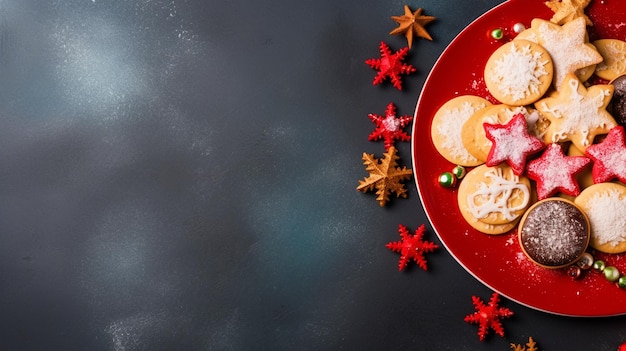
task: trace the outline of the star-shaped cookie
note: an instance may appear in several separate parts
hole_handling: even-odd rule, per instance
[[[507,163],[516,175],[520,175],[524,172],[526,163],[528,156],[544,148],[544,143],[539,139],[529,134],[526,119],[521,113],[514,116],[510,121],[503,125],[486,123],[483,124],[487,138],[493,142],[486,163],[487,166],[495,166],[503,162]]]
[[[571,21],[577,18],[581,18],[585,19],[586,25],[590,26],[594,25],[584,12],[584,10],[591,0],[550,0],[545,2],[545,5],[549,7],[554,13],[553,17],[551,18],[551,22],[561,25]]]
[[[553,60],[554,70],[554,87],[558,90],[566,75],[580,69],[602,62],[603,58],[593,45],[587,42],[586,37],[586,26],[585,19],[581,17],[568,22],[561,26],[546,20],[540,19],[533,19],[530,28],[534,35],[525,35],[525,39],[538,43],[547,51]]]
[[[400,24],[397,28],[390,32],[391,35],[401,34],[405,35],[408,43],[408,47],[411,48],[414,34],[428,40],[433,40],[429,33],[425,30],[424,26],[436,19],[435,17],[422,15],[423,9],[419,8],[414,12],[411,11],[408,5],[404,5],[404,15],[400,16],[391,16],[391,19]]]
[[[613,85],[593,85],[587,89],[574,74],[570,73],[565,78],[558,93],[536,101],[535,106],[542,116],[548,119],[550,123],[544,134],[544,142],[549,143],[571,141],[575,147],[582,151],[592,144],[595,136],[608,133],[617,124],[606,108],[611,99],[614,89]]]
[[[624,128],[621,126],[616,126],[610,131],[605,139],[600,143],[589,146],[585,152],[588,157],[593,160],[592,175],[594,183],[601,183],[609,181],[615,178],[626,184],[626,145]]]
[[[528,163],[527,172],[528,177],[536,181],[538,199],[542,200],[553,195],[558,192],[572,196],[577,196],[580,192],[580,188],[575,176],[582,171],[591,160],[584,156],[565,156],[559,144],[554,143],[549,145],[544,152],[539,158],[533,160]]]

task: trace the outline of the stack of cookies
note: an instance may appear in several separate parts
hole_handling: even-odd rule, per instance
[[[512,40],[496,48],[484,66],[484,82],[493,99],[471,95],[456,96],[441,106],[433,117],[431,133],[433,143],[440,155],[453,164],[471,168],[458,187],[458,206],[463,217],[471,227],[485,234],[496,235],[508,233],[517,227],[523,252],[541,252],[547,259],[530,258],[541,266],[558,267],[570,264],[584,253],[588,245],[599,251],[610,253],[626,252],[626,145],[624,130],[609,111],[615,89],[611,81],[626,73],[626,42],[614,39],[589,41],[586,18],[578,17],[561,24],[534,18],[529,28],[522,31]],[[558,208],[561,216],[545,216],[546,208]],[[542,232],[536,221],[543,221],[549,230]],[[570,247],[569,255],[562,256],[563,247]],[[556,201],[560,203],[553,205],[539,205]],[[573,231],[553,229],[572,227]],[[554,256],[567,257],[563,260],[555,260]]]

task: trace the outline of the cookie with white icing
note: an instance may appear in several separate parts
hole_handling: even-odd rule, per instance
[[[514,40],[501,46],[490,56],[485,66],[484,75],[485,82],[489,91],[496,99],[505,104],[516,106],[521,106],[530,104],[541,98],[551,86],[553,75],[553,65],[551,57],[542,46],[527,40]]]
[[[501,234],[511,229],[520,219],[533,200],[530,182],[527,177],[515,175],[510,167],[506,163],[493,167],[482,165],[468,172],[459,186],[458,193],[458,205],[463,216],[472,227],[486,234]],[[508,230],[502,231],[510,226]]]
[[[545,143],[552,143],[570,141],[580,150],[584,152],[588,146],[592,144],[596,136],[608,133],[617,124],[607,109],[615,88],[611,85],[593,85],[588,88],[571,72],[565,78],[558,93],[550,94],[546,97],[537,101],[534,105],[541,115],[550,122],[543,137]]]

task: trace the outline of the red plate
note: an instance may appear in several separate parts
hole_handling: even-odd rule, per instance
[[[442,188],[437,181],[438,175],[455,167],[440,156],[433,145],[430,135],[432,118],[441,105],[455,96],[468,94],[486,97],[487,93],[482,80],[483,68],[489,56],[502,43],[492,40],[488,34],[491,30],[500,27],[508,29],[518,22],[529,28],[532,18],[551,19],[552,11],[544,4],[544,0],[509,0],[484,14],[465,29],[456,37],[442,54],[429,75],[417,103],[412,141],[413,166],[418,190],[427,215],[435,231],[446,248],[463,267],[485,285],[512,300],[535,309],[555,314],[573,316],[606,316],[626,314],[626,291],[609,282],[599,273],[588,271],[578,280],[572,280],[564,270],[550,270],[538,267],[529,261],[521,251],[515,232],[497,236],[486,235],[472,229],[462,218],[458,209],[455,190]],[[616,0],[593,0],[586,12],[595,24],[590,29],[590,39],[611,38],[624,40],[626,36],[626,1]],[[621,272],[626,272],[626,254],[601,256],[607,264],[616,266]]]

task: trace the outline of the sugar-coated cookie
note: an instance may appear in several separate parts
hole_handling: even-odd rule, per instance
[[[501,46],[489,57],[484,70],[484,77],[486,85],[489,91],[496,99],[505,104],[519,106],[531,104],[541,98],[551,86],[553,75],[553,66],[551,57],[542,46],[527,40],[513,40]]]
[[[524,172],[527,158],[545,147],[545,144],[538,138],[530,135],[528,131],[528,125],[525,116],[521,113],[514,116],[510,121],[505,124],[496,124],[484,123],[484,128],[488,139],[493,143],[486,162],[486,166],[495,166],[503,162],[508,164],[516,175],[520,175]]]
[[[576,175],[576,179],[578,183],[581,190],[582,190],[594,184],[592,176],[592,167],[586,167]],[[577,149],[574,145],[570,144],[567,150],[567,156],[585,156],[585,153]],[[572,200],[575,197],[571,197]]]
[[[589,164],[591,160],[584,156],[566,156],[563,151],[561,145],[555,143],[547,146],[545,150],[539,158],[534,159],[527,164],[527,176],[536,182],[537,199],[542,200],[551,196],[559,192],[566,195],[577,196],[580,192],[580,188],[576,176]]]
[[[617,126],[613,128],[601,142],[591,145],[586,149],[585,154],[593,161],[592,172],[592,178],[594,183],[600,183],[609,181],[616,178],[621,182],[626,183],[626,144],[624,127]]]
[[[595,41],[592,43],[596,48],[603,58],[603,62],[598,64],[595,69],[595,74],[600,78],[611,81],[620,75],[626,72],[626,42],[618,39],[601,39]]]
[[[485,162],[490,151],[492,143],[486,136],[484,127],[484,123],[499,124],[504,124],[510,121],[513,116],[520,113],[524,115],[527,121],[532,120],[531,116],[533,109],[522,106],[513,106],[502,104],[488,106],[478,111],[467,120],[462,130],[462,141],[467,150],[476,158]],[[535,129],[536,123],[529,129],[534,136],[537,132]]]
[[[584,10],[590,2],[592,0],[569,0],[565,1],[561,0],[547,0],[545,3],[554,13],[550,21],[559,24],[563,24],[580,17],[585,19],[585,23],[589,26],[593,26],[593,23],[590,18],[586,15]]]
[[[591,186],[582,191],[574,201],[587,215],[589,219],[591,227],[591,235],[590,246],[599,251],[612,254],[626,252],[626,186],[615,183],[599,183]]]
[[[476,166],[482,164],[484,161],[478,159],[469,152],[464,145],[462,139],[462,128],[466,121],[477,111],[492,104],[484,98],[471,95],[464,95],[453,98],[440,107],[433,118],[431,129],[431,137],[434,145],[437,150],[445,159],[454,164],[465,166]]]
[[[606,109],[615,88],[611,85],[596,85],[586,88],[574,74],[570,73],[565,78],[558,93],[553,94],[536,102],[535,106],[542,116],[550,121],[544,136],[544,142],[549,143],[571,141],[579,150],[584,151],[587,146],[591,145],[597,135],[609,133],[607,132],[617,124],[611,115]]]
[[[549,198],[533,204],[524,215],[520,222],[518,232],[519,242],[523,252],[535,263],[546,268],[560,268],[573,263],[584,254],[590,240],[590,223],[584,211],[574,203],[568,200],[560,198]]]
[[[588,43],[585,18],[578,18],[566,23],[561,26],[546,20],[536,18],[531,21],[531,27],[525,31],[519,34],[516,38],[532,41],[542,46],[549,54],[552,59],[554,68],[554,75],[553,84],[556,89],[560,89],[561,85],[567,74],[573,73],[580,69],[602,62],[603,58],[594,46]]]
[[[527,177],[515,175],[508,165],[503,164],[493,167],[482,165],[475,168],[466,174],[461,183],[458,190],[458,202],[461,212],[470,225],[482,232],[489,234],[500,234],[504,232],[498,231],[509,227],[503,225],[516,224],[530,204],[532,197],[530,182]],[[503,226],[501,227],[488,227],[493,226]]]

